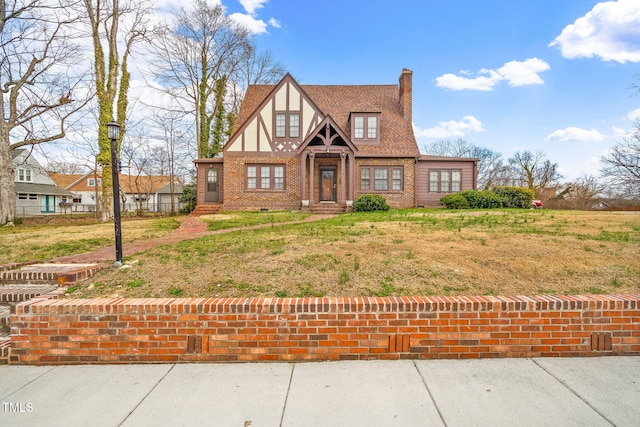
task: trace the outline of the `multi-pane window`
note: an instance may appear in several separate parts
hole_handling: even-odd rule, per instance
[[[276,113],[275,122],[275,138],[284,138],[288,137],[293,138],[300,138],[300,113]]]
[[[18,195],[18,199],[23,200],[36,200],[38,199],[38,195],[37,194],[33,194],[19,193]]]
[[[388,190],[389,186],[388,179],[388,174],[389,170],[385,168],[374,168],[374,187],[375,191],[384,191]]]
[[[283,165],[248,165],[246,168],[246,188],[253,190],[285,190],[285,174]]]
[[[276,115],[276,137],[282,138],[286,137],[286,115],[281,113],[277,114]]]
[[[452,193],[461,191],[461,170],[430,170],[429,175],[429,191],[431,192]]]
[[[94,187],[95,185],[95,179],[93,178],[88,178],[87,186],[88,185],[90,187]]]
[[[377,117],[373,116],[367,118],[367,131],[368,139],[376,139],[377,137]]]
[[[403,167],[362,167],[360,171],[360,189],[366,191],[384,192],[389,191],[403,191]],[[373,187],[372,189],[371,182],[373,176]]]
[[[290,114],[289,117],[289,136],[292,138],[298,138],[299,136],[299,114]]]
[[[379,120],[378,113],[370,113],[366,114],[362,113],[354,113],[352,117],[352,131],[353,139],[357,140],[361,140],[364,142],[377,142],[379,139]]]
[[[369,190],[370,188],[370,168],[363,168],[361,171],[361,189],[364,190]]]
[[[354,119],[354,138],[356,139],[360,139],[364,138],[364,117],[362,116],[356,116]]]
[[[18,171],[18,181],[27,182],[31,182],[32,180],[31,171],[32,170],[28,169],[19,168]]]

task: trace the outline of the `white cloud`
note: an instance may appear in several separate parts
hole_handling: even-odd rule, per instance
[[[640,119],[640,109],[635,109],[627,114],[627,118],[630,120],[634,121]]]
[[[471,132],[482,132],[485,130],[482,126],[482,122],[473,116],[464,116],[462,121],[453,121],[439,122],[439,125],[431,128],[423,129],[413,124],[414,132],[417,137],[436,138],[462,137]]]
[[[562,53],[562,57],[570,59],[584,57],[591,58],[596,56],[605,61],[629,62],[640,62],[640,2],[636,0],[620,0],[616,2],[609,1],[596,4],[590,12],[564,28],[560,35],[551,42],[548,46],[558,46]]]
[[[248,29],[251,33],[255,34],[259,34],[266,33],[267,24],[262,20],[257,19],[252,16],[246,14],[236,13],[230,14],[230,18],[234,20]]]
[[[568,127],[568,128],[557,130],[555,131],[545,138],[545,141],[587,141],[598,142],[603,141],[607,138],[595,129],[587,130],[575,127]]]
[[[239,2],[243,7],[247,13],[253,16],[255,15],[255,11],[258,9],[263,8],[265,4],[269,1],[267,0],[239,0]]]
[[[282,27],[280,22],[274,18],[272,18],[268,21],[269,25],[270,25],[275,28],[280,28]]]
[[[614,137],[619,138],[624,137],[628,135],[628,132],[625,130],[624,129],[613,126],[612,128]]]
[[[436,78],[436,86],[453,90],[473,90],[490,91],[501,81],[506,81],[510,86],[515,87],[534,84],[543,84],[544,82],[538,74],[550,69],[549,64],[545,61],[534,57],[521,61],[514,61],[508,62],[496,70],[492,69],[481,69],[476,77],[464,77],[459,75],[447,74]],[[471,76],[471,73],[465,70],[458,73],[467,76]]]

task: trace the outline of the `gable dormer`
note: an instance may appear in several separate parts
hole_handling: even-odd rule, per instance
[[[247,113],[248,117],[233,134],[223,150],[226,154],[243,153],[269,153],[278,154],[289,153],[293,155],[309,135],[317,126],[324,116],[290,74],[287,74],[269,93],[253,112]],[[252,102],[252,97],[264,96],[258,87],[249,87],[245,96],[249,106]]]
[[[349,118],[351,133],[351,139],[356,144],[379,144],[380,141],[381,112],[351,112]]]

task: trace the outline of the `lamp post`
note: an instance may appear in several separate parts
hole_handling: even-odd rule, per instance
[[[114,265],[118,266],[122,264],[123,255],[122,246],[121,223],[120,198],[119,195],[119,161],[117,153],[116,145],[120,135],[120,125],[114,121],[107,123],[107,135],[110,141],[112,176],[113,204],[115,237],[116,261]]]

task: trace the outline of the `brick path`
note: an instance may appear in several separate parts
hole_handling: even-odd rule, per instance
[[[227,233],[240,230],[264,228],[281,225],[297,224],[316,221],[333,217],[336,215],[311,215],[303,220],[278,223],[273,224],[269,223],[245,227],[239,227],[213,231],[207,231],[207,224],[198,217],[190,215],[190,216],[176,218],[181,223],[180,227],[167,235],[162,237],[132,242],[123,244],[123,256],[130,256],[164,244],[170,244],[211,235]],[[113,261],[115,260],[115,246],[108,246],[99,248],[91,252],[54,258],[51,262],[58,263],[99,263]]]

